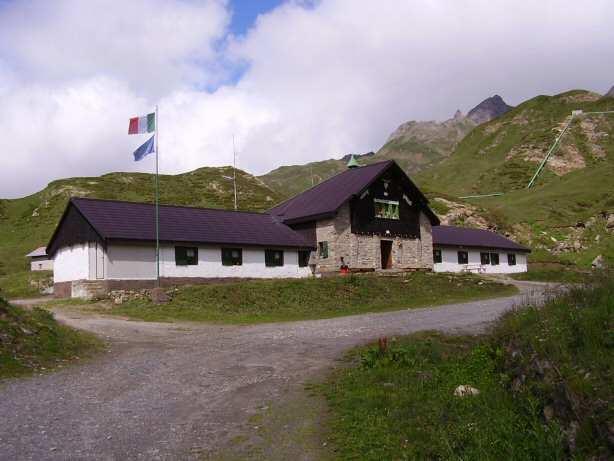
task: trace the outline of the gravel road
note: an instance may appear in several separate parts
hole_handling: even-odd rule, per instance
[[[67,324],[96,333],[109,340],[108,352],[92,360],[49,374],[0,382],[0,460],[96,459],[105,460],[142,459],[196,459],[226,446],[244,430],[245,421],[267,402],[283,400],[290,387],[299,385],[329,368],[348,349],[383,336],[399,335],[424,330],[476,332],[507,310],[529,297],[540,298],[545,287],[535,284],[522,284],[522,294],[511,297],[436,307],[322,320],[248,326],[221,326],[179,323],[169,324],[141,322],[58,311],[56,317]]]

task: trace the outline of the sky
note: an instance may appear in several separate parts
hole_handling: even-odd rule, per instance
[[[238,167],[258,175],[277,167],[377,150],[398,125],[409,120],[446,120],[458,109],[464,112],[495,93],[514,105],[539,94],[554,94],[578,87],[604,93],[614,84],[614,2],[609,0],[567,1],[487,0],[288,0],[130,0],[0,0],[0,197],[11,198],[34,193],[54,179],[76,176],[95,176],[114,171],[154,171],[153,155],[135,163],[131,153],[148,139],[146,135],[127,135],[129,117],[144,115],[159,106],[159,136],[160,172],[170,174],[232,163],[232,138],[236,141]]]

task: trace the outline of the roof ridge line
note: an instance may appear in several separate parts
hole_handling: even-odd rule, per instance
[[[159,204],[160,207],[177,208],[182,208],[194,210],[200,210],[215,211],[235,213],[253,214],[266,216],[270,216],[270,214],[266,212],[262,212],[245,210],[232,210],[220,208],[204,207],[198,207],[186,205],[181,205]],[[88,197],[71,197],[69,201],[78,200],[82,200],[103,202],[118,203],[141,205],[155,206],[155,204],[147,202],[137,202],[124,200],[110,199],[104,199]]]
[[[304,194],[336,178],[345,173],[353,171],[357,171],[364,168],[371,167],[385,163],[390,162],[396,162],[392,159],[383,160],[366,165],[361,166],[357,168],[351,169],[347,169],[324,180],[317,184],[316,184],[305,190],[296,194],[293,196],[267,210],[266,213],[269,213],[272,209],[280,207],[303,194]]]

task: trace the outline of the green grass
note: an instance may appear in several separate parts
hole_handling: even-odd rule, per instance
[[[326,318],[371,312],[386,311],[429,306],[492,297],[516,294],[515,287],[481,279],[470,275],[448,275],[429,273],[411,273],[401,277],[385,277],[373,275],[354,275],[346,277],[330,277],[315,279],[249,281],[195,286],[180,288],[170,303],[157,306],[148,301],[134,300],[112,309],[111,313],[149,321],[206,321],[241,324]]]
[[[87,356],[95,351],[101,346],[101,342],[92,335],[81,332],[57,323],[50,312],[37,308],[26,310],[9,304],[0,297],[0,379],[9,378],[46,370],[59,366],[77,358]]]
[[[538,159],[543,157],[558,133],[552,129],[562,124],[574,109],[589,111],[614,110],[614,100],[580,101],[572,99],[585,97],[586,92],[576,90],[553,96],[539,96],[521,104],[499,118],[475,128],[460,143],[448,159],[415,176],[416,183],[431,196],[459,196],[505,192],[502,196],[468,199],[467,202],[485,209],[483,214],[489,221],[497,223],[500,229],[514,232],[514,225],[521,224],[527,228],[530,240],[524,241],[534,248],[553,248],[568,236],[577,222],[584,222],[591,218],[599,218],[596,226],[585,231],[582,237],[583,251],[562,253],[561,258],[573,263],[584,269],[589,268],[592,259],[601,254],[614,264],[614,236],[604,228],[602,213],[614,213],[614,130],[614,116],[587,116],[582,123],[594,123],[596,136],[593,142],[601,148],[605,158],[595,159],[579,120],[575,121],[570,132],[562,140],[563,149],[576,149],[587,166],[558,177],[547,166],[532,189],[525,189],[538,164],[527,161],[521,156],[509,156],[511,152],[532,151]]]
[[[592,274],[578,271],[575,267],[570,268],[558,266],[553,267],[545,267],[541,268],[529,267],[528,272],[510,275],[513,279],[518,280],[544,282],[571,283],[584,283],[592,277]]]
[[[40,286],[52,283],[52,271],[20,271],[4,275],[0,275],[0,296],[10,299],[15,298],[41,297]]]
[[[614,370],[614,279],[598,281],[595,286],[574,289],[539,308],[529,306],[504,316],[490,334],[477,337],[422,333],[392,341],[386,350],[371,346],[354,351],[348,358],[351,364],[336,371],[322,387],[330,406],[330,434],[339,459],[379,460],[384,459],[462,459],[466,460],[543,459],[607,459],[614,455],[607,428],[614,416],[612,374]],[[454,397],[454,389],[461,384],[473,386],[481,392],[478,396]]]

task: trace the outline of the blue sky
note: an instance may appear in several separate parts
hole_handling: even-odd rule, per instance
[[[231,0],[230,5],[232,12],[231,30],[234,35],[243,35],[253,24],[259,14],[263,14],[273,9],[284,2],[281,0]]]

